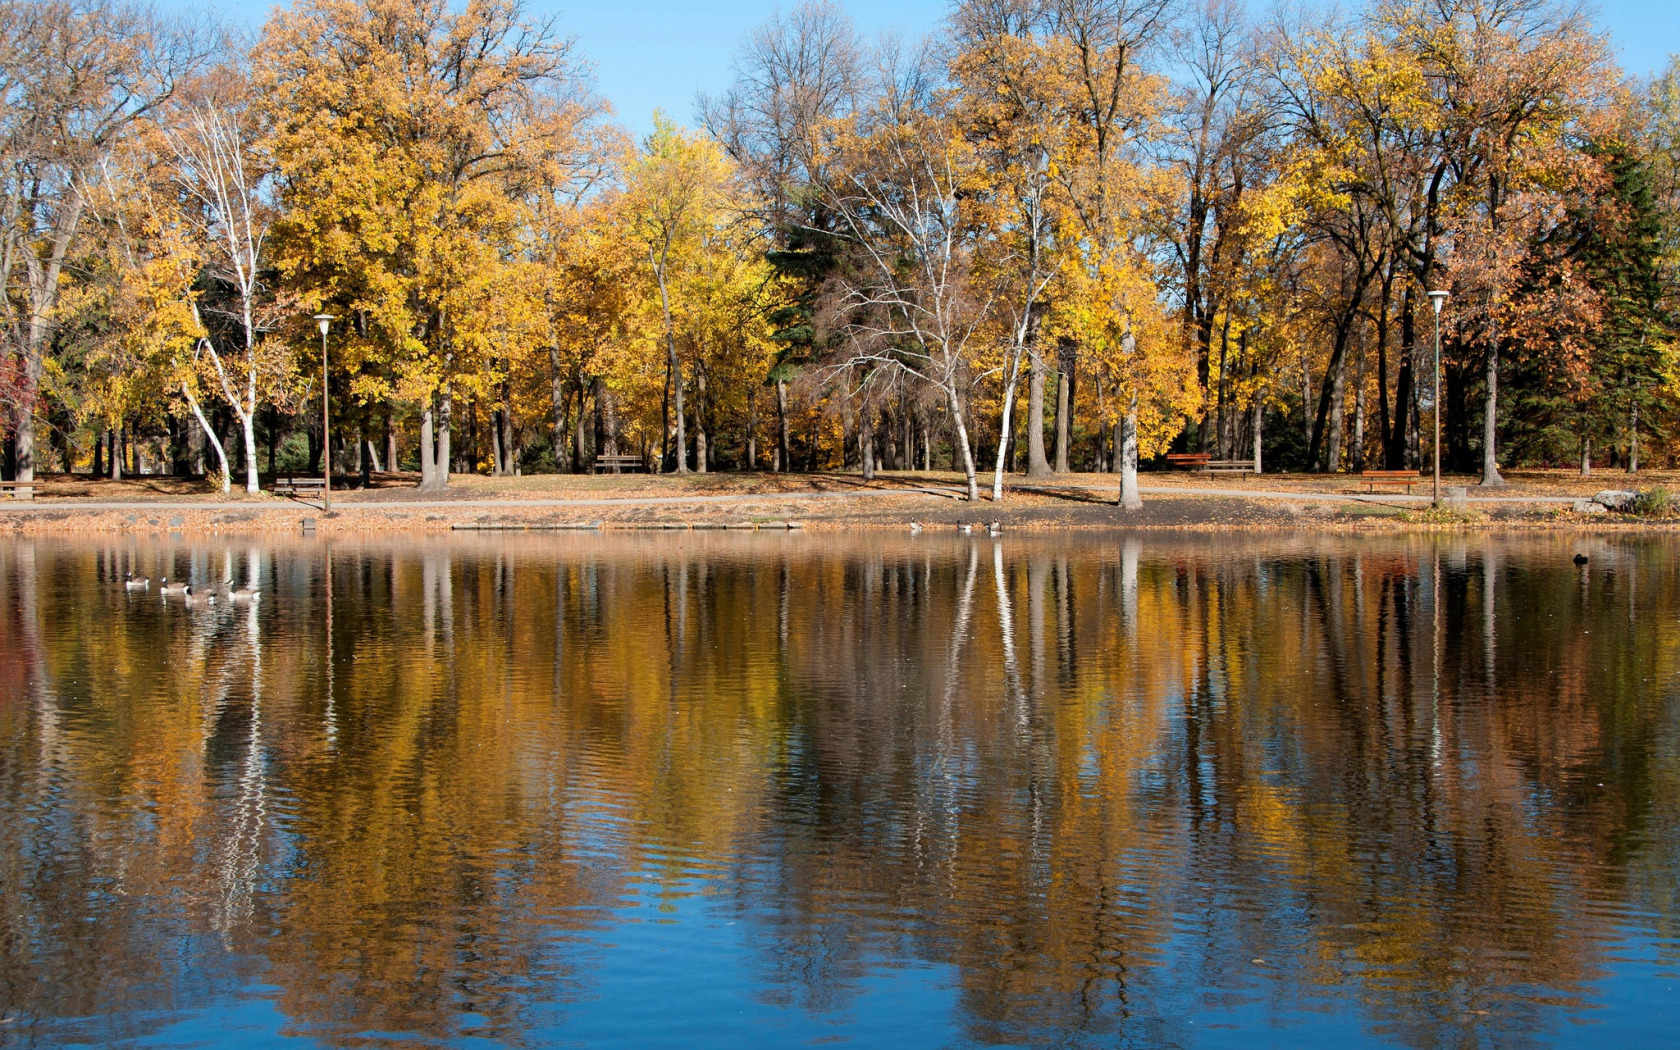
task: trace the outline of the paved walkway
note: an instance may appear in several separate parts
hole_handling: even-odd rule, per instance
[[[351,494],[334,501],[334,511],[397,512],[416,509],[478,509],[591,508],[637,506],[729,504],[903,496],[962,497],[963,489],[955,485],[884,488],[862,487],[840,491],[763,493],[644,497],[536,499],[397,499],[365,500]],[[43,497],[34,500],[0,500],[0,512],[87,510],[92,511],[249,511],[320,510],[319,504],[301,501],[101,501]],[[1315,502],[1354,502],[1407,505],[1431,503],[1429,494],[1368,494],[1236,488],[1199,488],[1140,486],[1140,495],[1156,497],[1277,500]],[[1052,495],[1077,493],[1118,493],[1118,481],[1111,483],[1023,483],[1006,485],[1006,491]],[[1469,496],[1467,502],[1479,504],[1572,504],[1582,497],[1537,495]],[[983,502],[990,487],[982,487]]]

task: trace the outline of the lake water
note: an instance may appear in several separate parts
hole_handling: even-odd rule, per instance
[[[1058,1044],[1072,1046],[1672,1046],[1680,1009],[1680,542],[1567,536],[1037,535],[608,534],[377,538],[0,540],[0,1046],[685,1046]],[[126,572],[261,584],[259,602],[199,608],[121,585]]]

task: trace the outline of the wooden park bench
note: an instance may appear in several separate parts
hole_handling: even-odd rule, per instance
[[[1210,473],[1221,472],[1252,472],[1255,464],[1251,458],[1246,460],[1210,460],[1201,468]]]
[[[22,500],[33,499],[35,482],[0,481],[0,494],[6,495],[15,500]]]
[[[298,477],[288,476],[283,479],[276,479],[271,487],[271,492],[276,495],[283,495],[297,497],[308,495],[317,496],[323,494],[325,487],[325,479],[314,477]]]
[[[603,454],[596,457],[594,461],[594,473],[600,473],[607,469],[614,473],[619,473],[625,471],[638,471],[644,469],[642,456],[634,454]]]
[[[1358,475],[1359,482],[1366,486],[1366,492],[1374,492],[1375,486],[1404,486],[1409,494],[1412,486],[1420,482],[1419,470],[1365,470]]]
[[[1208,453],[1168,453],[1165,457],[1170,467],[1184,469],[1206,469],[1213,456]]]

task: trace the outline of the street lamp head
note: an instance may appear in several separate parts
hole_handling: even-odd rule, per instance
[[[314,315],[314,319],[318,324],[321,335],[324,337],[328,334],[331,322],[336,319],[334,315],[323,314]]]
[[[1450,292],[1443,290],[1435,290],[1427,293],[1433,305],[1435,315],[1439,316],[1445,301],[1449,298]]]

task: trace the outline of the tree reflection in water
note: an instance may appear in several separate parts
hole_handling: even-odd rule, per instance
[[[476,1036],[538,1043],[592,1032],[630,1043],[661,1033],[733,1045],[743,1015],[776,1038],[867,1033],[880,989],[895,985],[935,1040],[1196,1043],[1205,1023],[1283,1027],[1296,1042],[1366,1036],[1417,1046],[1544,1039],[1576,1020],[1638,1039],[1676,1005],[1680,790],[1680,592],[1673,541],[1596,541],[1583,569],[1562,537],[830,537],[810,535],[363,540],[225,541],[0,542],[0,1018],[0,1043],[198,1039],[254,1000],[272,1004],[247,1024],[340,1045]],[[126,571],[260,585],[260,602],[198,610],[120,586]],[[1662,998],[1649,1012],[1618,1008],[1621,984]]]

